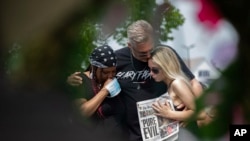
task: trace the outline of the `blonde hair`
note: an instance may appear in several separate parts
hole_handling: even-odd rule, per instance
[[[163,71],[164,76],[169,79],[173,80],[178,78],[184,80],[191,89],[191,87],[190,81],[187,77],[183,72],[181,68],[181,67],[180,63],[174,51],[170,47],[164,46],[158,46],[152,51],[151,56],[153,62],[160,66]]]
[[[152,27],[147,21],[143,20],[139,20],[135,22],[130,25],[127,29],[127,34],[129,42],[134,45],[135,44],[142,43],[147,41],[151,39],[153,39],[153,29]]]

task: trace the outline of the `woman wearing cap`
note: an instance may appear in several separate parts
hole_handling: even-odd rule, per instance
[[[123,116],[123,106],[121,101],[119,97],[120,87],[115,77],[116,73],[116,57],[111,47],[107,45],[106,45],[95,48],[89,57],[90,65],[86,71],[79,74],[82,80],[82,84],[76,87],[73,95],[74,97],[74,103],[80,116],[80,120],[84,121],[84,125],[86,125],[90,127],[94,127],[95,131],[100,131],[103,133],[111,133],[117,135],[116,133],[121,132],[120,127],[121,127],[120,123]]]

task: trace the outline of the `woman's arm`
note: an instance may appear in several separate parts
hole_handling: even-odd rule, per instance
[[[83,116],[88,117],[92,116],[96,111],[106,97],[109,93],[107,89],[104,87],[111,81],[113,80],[111,79],[107,79],[103,87],[94,97],[89,100],[88,100],[84,98],[82,98],[75,100],[75,102],[79,108],[80,111]]]
[[[195,110],[195,97],[193,92],[185,81],[180,79],[177,79],[173,81],[171,85],[173,93],[177,96],[187,108],[187,109],[194,110]]]
[[[162,104],[160,103],[152,105],[157,112],[157,115],[160,116],[176,120],[181,121],[185,121],[193,115],[195,110],[195,105],[194,101],[195,99],[194,94],[193,94],[191,89],[188,86],[183,80],[181,80],[177,79],[173,81],[171,85],[171,94],[169,95],[175,95],[176,97],[177,98],[181,100],[181,101],[185,106],[186,107],[185,110],[181,111],[172,111],[169,104]]]
[[[178,111],[174,111],[172,110],[170,105],[168,104],[170,103],[161,103],[157,102],[152,105],[154,109],[155,111],[156,109],[156,115],[159,116],[166,118],[175,120],[180,121],[184,121],[186,120],[194,113],[193,110],[188,110]]]
[[[192,91],[194,92],[196,98],[199,98],[201,95],[203,91],[203,87],[202,86],[198,80],[194,78],[194,80],[193,78],[190,82],[192,87]]]
[[[100,105],[106,97],[108,95],[108,91],[104,88],[100,90],[94,97],[89,100],[87,100],[84,98],[76,99],[75,102],[77,106],[78,107],[79,107],[80,112],[83,116],[88,117],[92,116],[96,111]]]

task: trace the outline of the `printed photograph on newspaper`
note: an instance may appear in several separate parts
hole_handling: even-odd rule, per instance
[[[177,140],[178,136],[179,129],[179,125],[178,121],[173,120],[161,117],[155,115],[155,112],[152,106],[153,103],[158,101],[162,103],[164,103],[168,102],[171,106],[173,110],[174,110],[172,101],[167,93],[164,94],[160,96],[160,97],[143,101],[137,102],[137,106],[138,116],[140,124],[140,127],[142,135],[143,141],[163,141],[168,139],[173,140]]]

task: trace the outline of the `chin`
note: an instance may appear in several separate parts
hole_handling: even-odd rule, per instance
[[[140,61],[144,62],[148,62],[148,58],[144,58],[140,59]]]
[[[162,80],[154,79],[156,82],[160,82]]]

